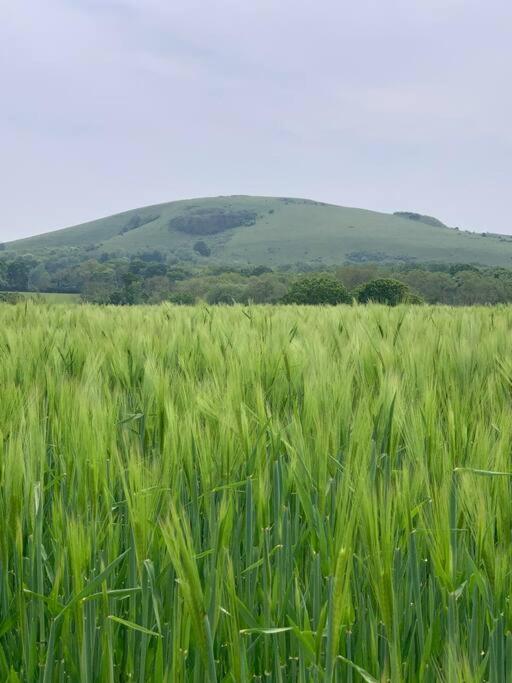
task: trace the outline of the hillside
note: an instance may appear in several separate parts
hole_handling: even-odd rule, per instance
[[[507,236],[484,235],[451,229],[431,217],[409,212],[390,214],[332,205],[301,199],[237,196],[178,201],[136,209],[83,224],[6,244],[4,250],[32,254],[72,248],[86,251],[91,257],[102,253],[131,255],[155,250],[174,255],[181,260],[196,259],[203,263],[285,265],[310,263],[325,264],[372,261],[383,262],[409,261],[426,262],[460,262],[512,266],[512,238]]]

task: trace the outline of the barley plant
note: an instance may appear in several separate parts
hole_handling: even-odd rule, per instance
[[[512,682],[512,489],[512,308],[350,307],[58,307],[27,302],[0,308],[0,680],[10,682],[278,682]]]

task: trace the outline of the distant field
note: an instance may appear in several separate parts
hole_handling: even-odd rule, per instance
[[[40,306],[31,303],[0,306],[0,585],[0,681],[165,682],[369,682],[508,682],[512,668],[512,529],[511,308],[359,307],[140,307]]]
[[[71,304],[78,303],[82,300],[80,294],[60,293],[50,293],[28,292],[8,292],[5,294],[14,294],[17,296],[30,299],[36,301],[40,300],[50,304]],[[0,294],[4,294],[1,291]]]
[[[512,266],[512,236],[487,236],[450,229],[434,219],[412,213],[398,215],[338,206],[302,199],[266,197],[230,196],[177,201],[128,211],[73,227],[6,244],[6,252],[13,251],[36,254],[64,248],[84,250],[84,259],[107,253],[136,254],[156,250],[186,262],[193,258],[205,266],[213,263],[231,265],[257,264],[274,267],[308,263],[316,266],[352,262],[394,262],[399,261],[457,263],[476,263],[487,265]]]

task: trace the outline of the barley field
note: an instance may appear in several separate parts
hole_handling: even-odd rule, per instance
[[[512,308],[350,307],[133,307],[53,306],[28,302],[0,307],[0,681],[17,682],[297,682],[512,682],[512,500]]]

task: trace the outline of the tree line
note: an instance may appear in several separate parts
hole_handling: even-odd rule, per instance
[[[182,304],[204,301],[210,304],[252,303],[333,303],[370,300],[394,303],[401,301],[435,303],[452,305],[495,304],[512,302],[512,268],[483,267],[472,264],[346,264],[330,268],[309,266],[299,271],[290,266],[274,270],[265,266],[200,266],[172,261],[158,251],[127,257],[106,254],[93,258],[84,258],[81,252],[42,256],[2,253],[0,257],[0,292],[79,292],[84,300],[96,303],[126,305],[167,301]]]

